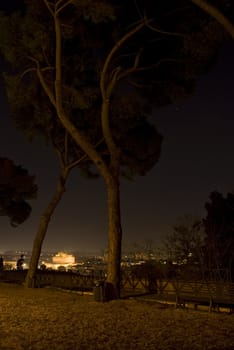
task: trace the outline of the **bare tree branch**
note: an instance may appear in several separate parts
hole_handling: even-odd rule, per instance
[[[53,92],[46,82],[43,76],[41,69],[38,67],[37,71],[37,75],[42,86],[46,94],[50,100],[53,106],[56,108],[56,103],[55,96]]]
[[[234,40],[234,26],[231,21],[229,21],[227,17],[222,14],[222,12],[212,5],[207,2],[203,0],[190,0],[208,14],[217,20],[225,29],[231,36]]]
[[[109,98],[109,96],[106,96],[106,92],[105,81],[109,67],[111,61],[114,55],[121,46],[131,37],[145,26],[148,21],[146,20],[142,21],[141,21],[139,25],[134,28],[130,31],[128,32],[117,42],[108,55],[106,59],[101,73],[100,84],[101,91],[103,99]]]
[[[57,2],[55,11],[55,15],[57,15],[62,11],[70,4],[74,1],[73,0],[69,0],[59,7],[60,3],[62,4],[63,0],[61,0]]]
[[[118,79],[118,76],[121,71],[121,67],[117,67],[117,68],[113,70],[112,74],[108,74],[109,67],[115,54],[122,45],[130,38],[136,33],[142,29],[148,21],[145,19],[139,23],[136,27],[129,31],[120,39],[117,42],[109,53],[106,59],[101,73],[100,82],[100,86],[102,97],[102,103],[101,118],[103,135],[105,139],[106,143],[111,155],[111,161],[116,164],[119,162],[119,157],[120,153],[117,146],[114,141],[110,126],[109,119],[109,111],[110,97],[113,90]]]
[[[118,80],[123,78],[126,77],[126,76],[136,72],[144,71],[158,68],[160,64],[167,62],[175,62],[180,63],[184,61],[180,60],[179,60],[171,58],[160,59],[156,64],[154,64],[144,67],[136,67],[134,62],[134,66],[121,72],[118,76]]]
[[[49,4],[48,0],[43,0],[48,10],[53,17],[54,17],[54,13],[52,9],[51,8],[50,4]]]
[[[146,27],[147,27],[151,30],[157,32],[161,34],[175,36],[179,37],[183,37],[184,39],[185,35],[181,33],[171,32],[165,31],[153,26],[148,23],[147,22]]]
[[[33,68],[29,68],[24,71],[20,76],[19,81],[21,81],[26,74],[33,71],[36,71],[36,69],[34,66]]]

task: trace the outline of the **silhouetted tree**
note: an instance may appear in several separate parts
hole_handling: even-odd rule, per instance
[[[208,66],[213,62],[225,40],[225,34],[213,19],[201,14],[200,10],[184,1],[159,1],[155,7],[155,1],[139,1],[136,7],[135,2],[118,1],[46,1],[25,1],[25,8],[22,14],[14,14],[10,19],[1,17],[1,47],[7,61],[11,63],[14,74],[11,86],[17,86],[14,79],[18,75],[18,81],[24,82],[25,99],[33,89],[36,95],[45,94],[55,111],[53,117],[57,119],[96,167],[104,179],[107,191],[109,224],[108,273],[107,281],[113,286],[114,296],[119,297],[120,267],[122,231],[121,224],[120,205],[119,178],[126,165],[134,173],[144,174],[157,162],[160,152],[161,139],[154,127],[146,122],[146,117],[151,113],[152,107],[170,103],[179,98],[184,98],[192,93],[196,77],[207,70]],[[96,148],[97,138],[100,134],[105,141],[100,148]],[[127,142],[132,139],[134,148]],[[45,113],[44,120],[49,116]]]
[[[59,127],[57,125],[56,134],[50,133],[51,141],[59,159],[60,170],[55,191],[52,197],[47,206],[43,212],[40,218],[39,224],[36,235],[34,239],[31,257],[29,267],[26,278],[25,283],[26,287],[35,287],[35,279],[42,247],[52,215],[60,202],[64,193],[66,189],[66,183],[70,172],[73,168],[77,166],[83,162],[87,159],[86,155],[80,156],[80,152],[76,152],[76,146],[72,143],[67,134],[64,130],[60,130],[60,134],[58,131]],[[61,131],[63,131],[63,136]]]
[[[0,157],[0,215],[9,217],[11,225],[15,227],[27,220],[30,215],[31,211],[31,206],[28,202],[28,200],[35,199],[37,192],[37,187],[35,184],[35,177],[29,175],[27,170],[18,165],[16,165],[9,159]]]
[[[208,264],[209,268],[233,270],[234,266],[234,194],[230,192],[224,197],[220,192],[215,191],[210,194],[209,201],[204,205],[207,211],[207,215],[203,221],[206,234],[206,240],[207,254]]]
[[[183,266],[184,273],[189,271],[190,278],[192,278],[192,271],[201,276],[205,274],[204,273],[206,268],[205,261],[206,258],[205,253],[205,235],[202,220],[195,218],[191,215],[188,214],[178,218],[178,222],[173,228],[173,232],[167,236],[164,242],[166,255],[168,256],[169,261],[175,262],[178,266],[179,265]]]
[[[121,174],[128,176],[136,172],[143,174],[152,167],[159,157],[160,151],[161,136],[158,134],[153,126],[147,123],[141,107],[141,103],[134,102],[129,93],[128,104],[126,99],[120,103],[119,99],[116,104],[122,105],[122,110],[119,107],[118,122],[113,121],[113,128],[115,128],[115,137],[117,142],[122,146],[123,150],[120,159],[120,163],[122,167]],[[53,112],[47,103],[40,104],[41,97],[48,91],[39,90],[37,82],[33,81],[33,88],[27,87],[28,75],[25,80],[20,76],[20,84],[18,84],[18,77],[14,75],[13,77],[7,77],[8,85],[8,97],[13,107],[13,113],[14,117],[21,128],[26,129],[28,135],[36,129],[37,131],[46,130],[51,131],[53,123]],[[96,96],[97,92],[97,86],[91,87],[94,83],[87,74],[83,77],[89,81],[83,80],[81,88],[77,87],[78,91],[73,89],[74,81],[69,88],[65,85],[67,104],[69,111],[74,114],[75,123],[79,125],[79,130],[86,130],[87,141],[95,142],[101,133],[101,123],[96,117],[96,113],[100,112],[101,104]],[[110,161],[109,151],[105,142],[104,146],[99,147],[98,152],[108,164]],[[77,69],[77,61],[75,66],[72,57],[69,56],[70,45],[67,49],[72,68]],[[86,62],[86,70],[90,70],[90,63]],[[18,20],[14,18],[12,23],[19,24]],[[36,98],[38,104],[32,103]],[[95,145],[91,145],[95,152]],[[32,46],[35,47],[35,41]],[[119,160],[117,167],[119,169]],[[17,63],[13,57],[15,64]],[[48,75],[49,79],[52,77]],[[86,167],[86,173],[88,168]]]

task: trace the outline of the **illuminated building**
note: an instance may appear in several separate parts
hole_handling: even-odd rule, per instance
[[[75,260],[75,256],[71,254],[68,254],[64,252],[58,252],[57,254],[52,257],[52,262],[44,261],[43,260],[41,265],[43,265],[47,268],[52,269],[62,269],[66,270],[69,268],[70,268],[76,264]]]
[[[52,258],[52,262],[55,264],[64,265],[64,266],[68,264],[71,265],[69,264],[74,264],[75,262],[75,257],[71,254],[67,254],[63,252],[60,252],[58,253],[54,256]]]

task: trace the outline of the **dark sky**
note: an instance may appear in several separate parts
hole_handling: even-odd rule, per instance
[[[225,49],[214,67],[209,74],[199,79],[196,92],[192,98],[172,106],[155,111],[152,119],[160,132],[164,135],[164,139],[160,161],[146,177],[137,177],[134,182],[122,181],[122,213],[124,246],[132,246],[135,242],[142,245],[149,239],[154,242],[154,246],[158,246],[166,234],[172,231],[172,226],[177,222],[177,218],[186,213],[190,213],[196,216],[205,215],[204,205],[208,198],[211,191],[217,190],[225,194],[234,189],[234,42],[231,42]],[[98,252],[107,247],[107,217],[105,189],[102,180],[87,180],[80,177],[77,171],[72,171],[67,186],[67,190],[49,226],[47,236],[43,246],[43,250],[70,250]],[[40,216],[53,193],[58,172],[58,164],[55,154],[41,142],[26,143],[22,134],[15,129],[8,115],[3,86],[1,83],[1,101],[0,156],[6,156],[28,169],[31,174],[35,174],[39,190],[38,199],[31,202],[33,209],[30,219],[17,228],[11,228],[8,218],[0,217],[1,238],[0,243],[0,251],[12,249],[31,249]]]

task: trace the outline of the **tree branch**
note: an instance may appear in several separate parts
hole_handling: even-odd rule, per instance
[[[61,64],[62,59],[61,46],[61,24],[58,16],[54,16],[55,26],[56,43],[55,64],[56,73],[55,82],[55,106],[58,118],[64,127],[69,133],[76,143],[88,156],[94,163],[101,173],[105,180],[109,180],[110,175],[107,166],[104,161],[100,155],[93,146],[83,134],[77,129],[69,118],[66,114],[63,109],[62,102],[62,75],[61,68],[62,62]]]
[[[53,106],[56,108],[56,102],[55,97],[53,92],[48,85],[45,80],[43,76],[40,68],[38,67],[37,71],[37,75],[42,86],[46,94],[50,100]]]
[[[137,26],[130,31],[125,34],[121,39],[119,39],[115,45],[109,53],[106,59],[101,73],[100,82],[100,86],[102,97],[102,102],[101,119],[103,135],[105,139],[106,143],[111,155],[112,162],[118,165],[119,159],[119,150],[114,141],[110,126],[109,115],[110,96],[114,88],[120,72],[122,68],[117,67],[114,71],[106,86],[106,81],[108,77],[108,72],[110,64],[112,61],[112,59],[119,48],[130,38],[144,27],[148,20],[145,20],[140,22]],[[117,169],[117,166],[114,167]]]
[[[136,67],[134,62],[134,66],[133,67],[121,72],[118,76],[118,80],[123,78],[132,73],[149,70],[158,68],[160,64],[167,62],[175,62],[180,63],[184,62],[176,59],[170,58],[160,59],[156,64],[149,65],[151,66],[141,67]]]
[[[225,29],[231,36],[234,40],[234,26],[231,21],[228,20],[227,17],[222,14],[222,12],[212,5],[207,2],[206,2],[203,0],[191,0],[192,2],[203,10],[208,14],[217,20]]]
[[[48,10],[53,17],[54,17],[54,13],[50,6],[49,2],[47,1],[49,0],[43,0]]]
[[[35,63],[36,67],[35,69],[40,82],[46,94],[49,98],[53,106],[56,108],[56,106],[55,97],[53,92],[48,85],[45,80],[43,76],[42,71],[47,71],[45,70],[54,69],[51,67],[46,67],[42,69],[40,68],[40,64],[38,60],[33,57],[29,56],[28,55],[28,59],[29,59]]]
[[[107,74],[107,72],[109,68],[110,63],[114,55],[119,48],[131,37],[136,33],[142,29],[148,22],[147,20],[144,20],[137,26],[127,33],[117,42],[108,55],[106,59],[101,73],[100,84],[101,91],[103,99],[108,98],[110,97],[106,95],[105,81]]]
[[[85,152],[85,154],[75,161],[69,164],[68,167],[70,169],[80,164],[83,160],[88,159],[88,156]],[[103,138],[97,142],[94,146],[94,148],[95,148],[104,141],[104,138]]]
[[[73,2],[73,0],[69,0],[62,5],[60,7],[60,4],[62,4],[63,0],[61,0],[57,2],[55,10],[55,15],[58,15],[62,10],[63,12],[63,9],[67,7],[67,6]]]
[[[162,30],[153,26],[148,23],[147,22],[146,27],[147,27],[151,30],[157,32],[161,34],[175,36],[179,37],[183,37],[184,39],[185,35],[183,34],[174,32],[170,32]]]
[[[20,76],[19,80],[21,81],[26,74],[33,71],[34,71],[38,70],[34,67],[35,68],[29,68],[24,71]]]

